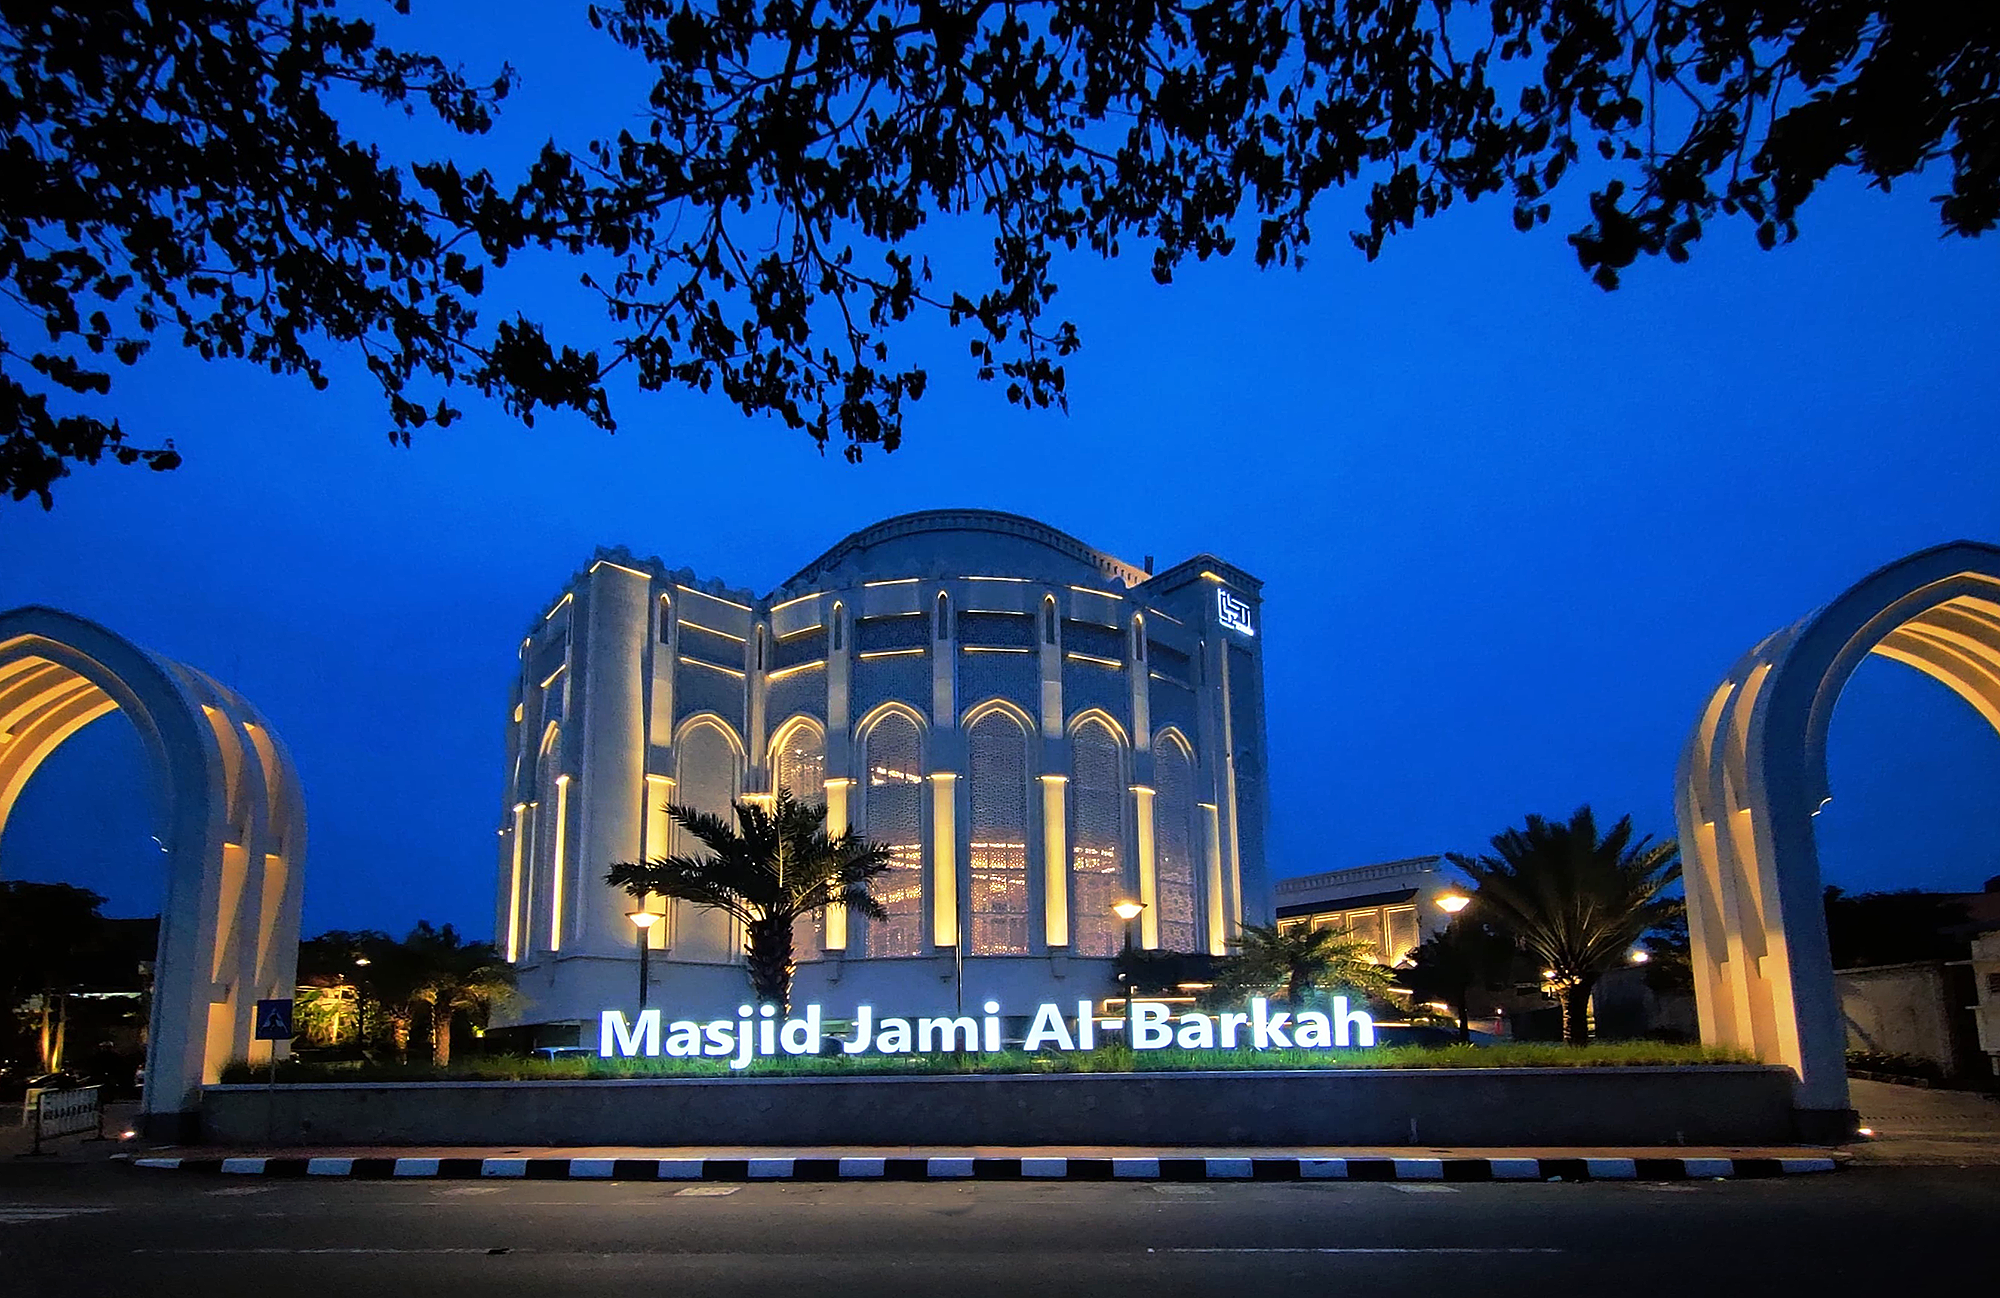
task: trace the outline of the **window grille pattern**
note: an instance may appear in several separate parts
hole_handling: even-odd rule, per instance
[[[680,628],[679,652],[683,658],[691,658],[741,672],[744,668],[746,654],[744,643],[727,635],[707,629],[694,623],[683,621]]]
[[[892,713],[882,718],[869,732],[866,744],[866,836],[888,848],[891,868],[875,878],[871,890],[889,913],[885,920],[866,922],[866,954],[871,957],[922,955],[923,951],[923,885],[921,745],[917,727],[903,715]]]
[[[784,737],[772,763],[776,786],[789,791],[799,802],[822,807],[825,803],[825,762],[824,743],[817,729],[806,725],[798,725],[791,728]]]
[[[1025,954],[1029,951],[1027,855],[1028,813],[1026,736],[1016,719],[998,712],[985,715],[968,732],[970,823],[970,936],[972,954]]]
[[[800,802],[815,806],[825,805],[825,755],[823,738],[814,727],[796,724],[783,736],[771,764],[775,790],[787,790]],[[794,951],[797,959],[818,959],[824,946],[821,913],[814,913],[794,923]]]
[[[962,612],[958,619],[958,632],[961,644],[967,646],[1033,649],[1035,642],[1033,620],[1029,615],[1000,612]]]
[[[1154,744],[1155,797],[1154,802],[1155,880],[1159,944],[1162,949],[1181,952],[1197,951],[1197,870],[1193,824],[1195,806],[1193,765],[1186,749],[1172,737],[1163,735]]]
[[[997,697],[1016,704],[1033,715],[1039,711],[1041,695],[1041,667],[1039,656],[1031,652],[975,652],[961,652],[958,669],[960,698],[968,702],[983,702]]]
[[[1125,791],[1119,740],[1103,722],[1091,720],[1078,728],[1072,739],[1071,821],[1070,832],[1071,856],[1072,949],[1077,955],[1108,956],[1119,953],[1123,928],[1110,907],[1124,895],[1122,815]]]
[[[855,644],[857,652],[865,653],[896,649],[925,647],[929,643],[928,621],[922,613],[860,619],[855,625]]]
[[[740,783],[735,750],[729,738],[719,726],[705,722],[694,726],[684,733],[677,745],[677,778],[673,800],[678,804],[714,814],[733,824],[733,803],[739,795]],[[677,853],[706,852],[700,842],[676,826],[673,851]]]
[[[675,671],[675,705],[677,717],[685,717],[697,712],[712,711],[737,727],[743,726],[745,703],[745,681],[739,676],[734,676],[703,666],[681,663]]]
[[[676,783],[673,795],[674,803],[717,815],[734,824],[733,804],[741,789],[736,747],[722,728],[711,722],[701,722],[684,731],[676,746]],[[740,926],[719,912],[701,910],[684,902],[670,908],[675,916],[670,941],[683,959],[732,961],[741,957],[742,941]],[[677,824],[673,830],[671,852],[678,854],[706,855],[709,849]]]
[[[1071,715],[1092,709],[1099,709],[1123,723],[1129,720],[1130,704],[1130,687],[1125,669],[1072,658],[1062,664],[1063,704]]]
[[[767,684],[767,715],[780,717],[803,714],[824,722],[826,718],[827,673],[822,665],[814,665],[795,670]]]
[[[1063,630],[1063,644],[1066,652],[1084,654],[1118,663],[1125,662],[1126,637],[1121,631],[1091,623],[1066,619]]]
[[[1156,640],[1148,640],[1147,645],[1152,671],[1187,684],[1192,682],[1192,666],[1190,655]]]
[[[853,666],[851,692],[852,706],[859,712],[887,701],[903,702],[925,716],[929,714],[932,700],[932,665],[928,654],[911,654],[887,658],[859,661]]]
[[[774,645],[771,660],[771,670],[778,671],[808,663],[823,662],[828,655],[828,630],[822,626],[778,638]]]

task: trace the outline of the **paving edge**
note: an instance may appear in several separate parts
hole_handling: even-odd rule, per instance
[[[1624,1180],[1661,1181],[1758,1178],[1835,1171],[1838,1165],[1832,1157],[1728,1158],[1596,1158],[1179,1157],[812,1157],[657,1159],[625,1158],[281,1157],[190,1158],[142,1157],[128,1159],[133,1168],[285,1178],[687,1181],[995,1180],[1288,1181],[1308,1180],[1472,1182]]]

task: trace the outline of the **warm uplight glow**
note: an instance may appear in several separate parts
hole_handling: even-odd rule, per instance
[[[1471,898],[1459,893],[1445,893],[1436,898],[1436,905],[1449,914],[1456,914],[1470,904]]]
[[[1128,921],[1139,915],[1145,908],[1143,903],[1129,899],[1116,902],[1111,908],[1114,914],[1122,920]]]
[[[1644,964],[1650,960],[1650,953],[1642,949],[1634,949],[1629,954],[1628,958],[1631,964]]]
[[[637,927],[642,930],[648,929],[665,917],[658,913],[642,910],[628,912],[626,917]]]
[[[353,963],[358,967],[368,967],[372,962],[370,958],[365,956],[357,956]]]

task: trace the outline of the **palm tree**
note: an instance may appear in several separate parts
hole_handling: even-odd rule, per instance
[[[1300,1009],[1313,989],[1350,989],[1370,997],[1380,997],[1392,985],[1394,974],[1375,959],[1374,945],[1353,937],[1349,930],[1306,926],[1244,925],[1238,932],[1237,953],[1226,960],[1217,983],[1235,995],[1254,990],[1275,991],[1292,1010]]]
[[[1495,855],[1472,857],[1449,853],[1448,860],[1472,879],[1483,914],[1507,930],[1540,963],[1546,985],[1562,1004],[1564,1040],[1576,1046],[1589,1043],[1588,1007],[1592,990],[1605,972],[1624,962],[1630,949],[1650,930],[1672,921],[1683,903],[1660,894],[1681,876],[1677,844],[1671,839],[1654,844],[1649,836],[1634,842],[1630,816],[1622,818],[1600,839],[1592,810],[1584,805],[1564,824],[1530,814],[1523,829],[1509,829],[1491,839]]]
[[[736,826],[713,814],[678,805],[667,808],[672,820],[709,851],[703,855],[675,854],[640,863],[612,864],[605,880],[640,901],[653,894],[724,912],[744,926],[749,980],[759,1000],[788,1013],[794,972],[793,923],[837,903],[875,920],[886,919],[887,911],[871,893],[868,882],[891,867],[889,848],[864,841],[852,828],[835,837],[826,833],[824,808],[800,802],[782,788],[769,809],[747,801],[733,804]]]
[[[1470,1042],[1468,1002],[1474,989],[1512,986],[1514,966],[1521,957],[1513,941],[1482,920],[1463,913],[1454,917],[1447,926],[1416,948],[1401,978],[1419,1001],[1439,999],[1449,1004],[1456,1013],[1460,1042]]]
[[[489,942],[465,942],[449,922],[439,928],[421,920],[402,944],[415,975],[411,999],[429,1010],[433,1064],[440,1068],[449,1066],[452,1021],[459,1012],[473,1013],[481,1020],[513,994],[516,978],[515,971]]]

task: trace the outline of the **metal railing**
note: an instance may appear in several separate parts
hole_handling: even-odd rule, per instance
[[[32,1130],[32,1145],[29,1155],[41,1155],[43,1141],[92,1131],[95,1139],[104,1139],[104,1114],[101,1086],[89,1086],[65,1090],[42,1090],[34,1092],[30,1098],[28,1119]]]

